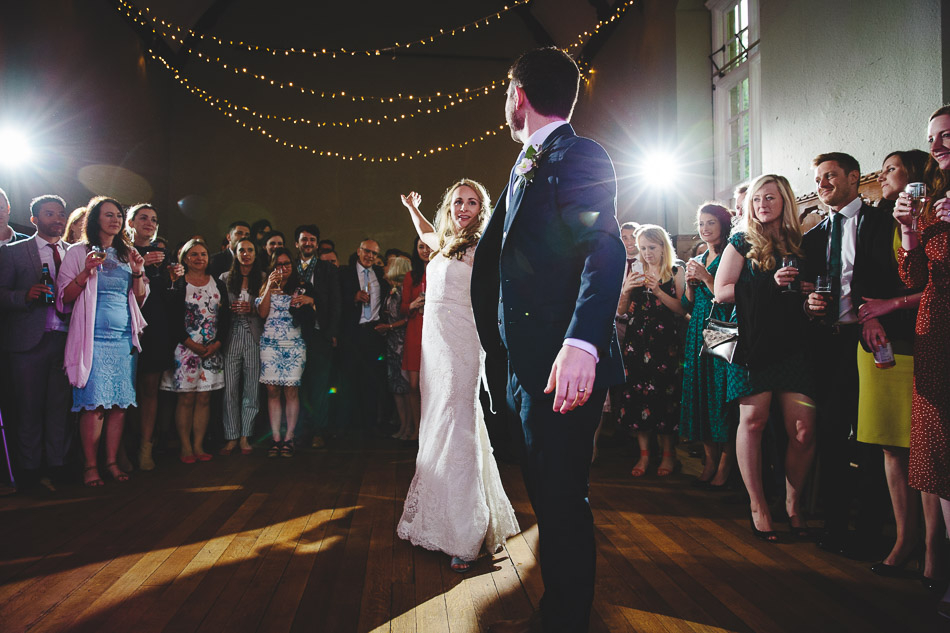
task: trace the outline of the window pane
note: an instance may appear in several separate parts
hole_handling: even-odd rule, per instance
[[[738,84],[730,89],[729,98],[729,118],[735,117],[741,110],[739,100],[740,96]]]
[[[739,153],[735,153],[730,156],[730,173],[731,183],[737,183],[743,180],[742,170],[741,170]]]
[[[748,146],[750,141],[749,133],[749,117],[747,112],[739,118],[739,124],[738,145]]]
[[[737,119],[730,121],[730,137],[729,146],[730,150],[737,148],[741,144],[740,135],[740,121]]]
[[[749,82],[748,78],[744,78],[738,85],[739,90],[741,95],[740,101],[740,105],[739,110],[745,111],[749,109]]]

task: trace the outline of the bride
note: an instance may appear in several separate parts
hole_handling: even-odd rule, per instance
[[[426,272],[425,317],[423,324],[420,382],[421,398],[421,418],[416,469],[397,529],[398,536],[426,549],[445,552],[452,557],[451,568],[459,573],[467,571],[483,548],[492,554],[500,550],[507,539],[520,531],[514,512],[504,491],[477,396],[482,355],[471,306],[470,281],[475,247],[490,215],[490,202],[483,184],[464,178],[447,189],[433,227],[420,212],[421,196],[415,192],[401,196],[421,240],[433,250]]]

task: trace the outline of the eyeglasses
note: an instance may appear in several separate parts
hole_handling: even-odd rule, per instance
[[[379,255],[379,251],[376,251],[361,247],[360,246],[360,250],[375,257]]]
[[[289,262],[282,262],[284,263],[279,263],[275,264],[275,268],[283,268],[290,267],[293,265]]]

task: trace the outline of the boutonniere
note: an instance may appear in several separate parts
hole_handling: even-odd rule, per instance
[[[528,147],[522,160],[516,165],[515,170],[516,175],[521,177],[526,184],[531,182],[540,163],[543,157],[538,144],[533,144]]]

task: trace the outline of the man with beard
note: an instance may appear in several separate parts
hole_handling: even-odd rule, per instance
[[[56,296],[57,288],[42,283],[41,278],[44,264],[54,281],[67,248],[62,238],[67,218],[65,201],[57,195],[42,195],[31,202],[31,221],[38,231],[30,238],[0,247],[0,308],[5,314],[4,326],[0,335],[0,347],[7,355],[7,368],[15,407],[16,433],[21,482],[27,486],[39,481],[43,454],[52,477],[58,478],[62,475],[63,461],[69,446],[68,416],[71,403],[71,391],[63,367],[67,328],[66,317],[58,313],[49,298]]]
[[[336,433],[336,428],[330,426],[329,411],[329,381],[333,352],[339,333],[341,308],[340,289],[336,268],[332,264],[317,257],[316,252],[320,237],[320,232],[317,226],[311,224],[297,227],[294,232],[295,244],[298,254],[296,265],[300,279],[309,283],[314,287],[316,316],[314,331],[304,334],[307,345],[307,360],[300,390],[302,433],[312,435],[312,448],[324,447],[324,436],[327,432]]]
[[[234,251],[239,241],[250,236],[250,225],[245,221],[239,220],[231,223],[228,228],[227,241],[228,239],[228,247],[223,249],[220,253],[216,253],[211,257],[208,268],[208,272],[214,279],[218,279],[221,274],[230,270],[234,257]]]

